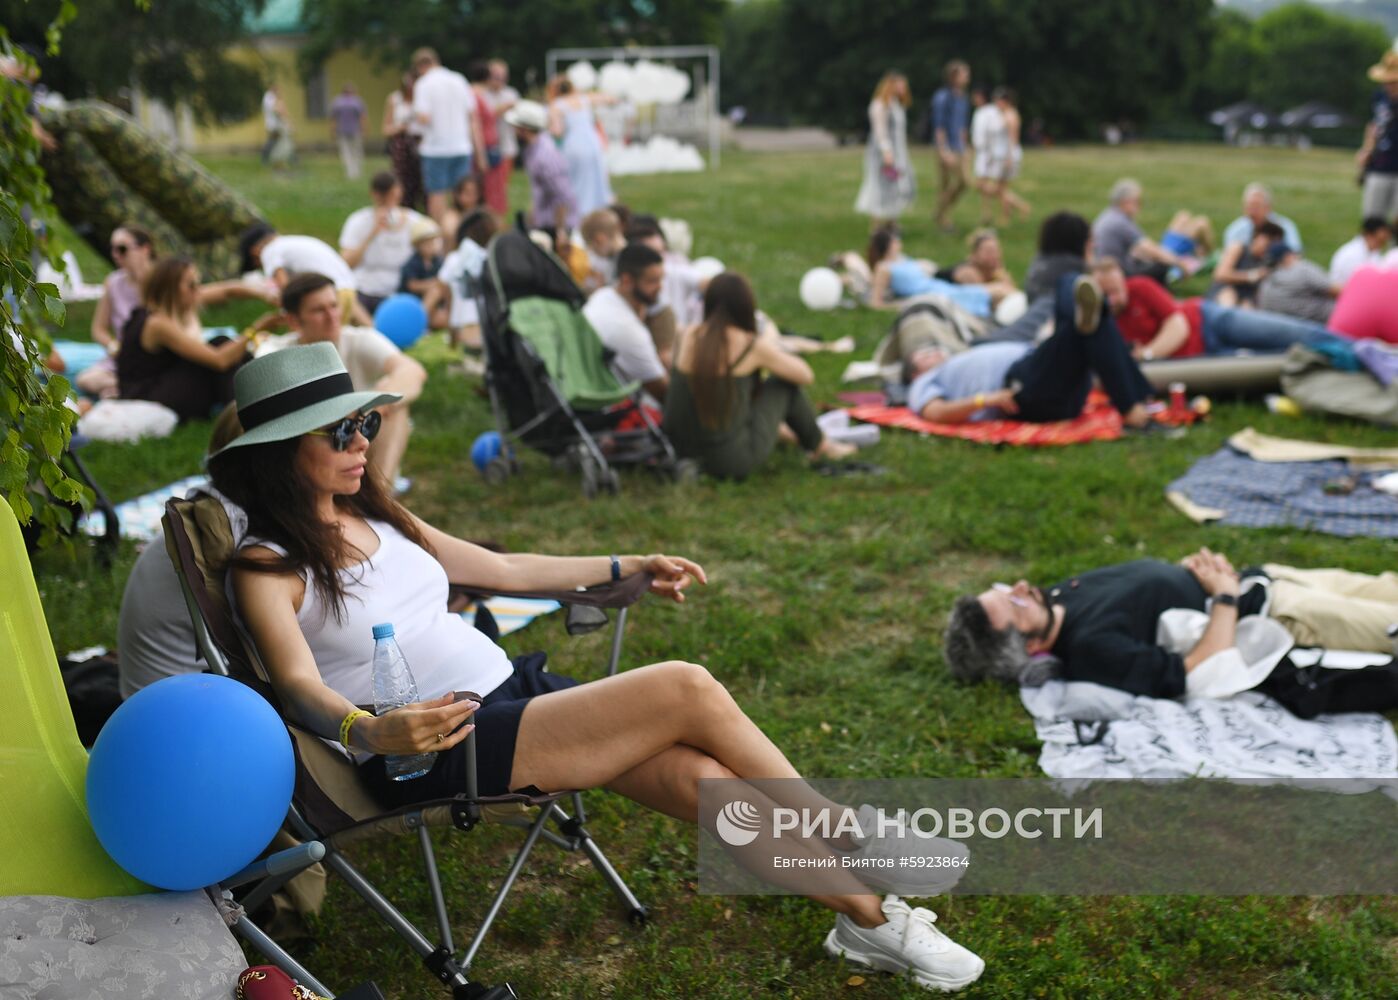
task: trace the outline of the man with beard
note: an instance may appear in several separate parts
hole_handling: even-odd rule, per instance
[[[597,290],[586,303],[583,312],[606,347],[612,352],[611,367],[619,380],[640,382],[656,401],[663,403],[669,386],[669,358],[662,359],[645,321],[649,308],[657,303],[664,279],[663,257],[652,248],[640,243],[630,243],[617,256],[615,282]]]
[[[944,652],[952,675],[969,682],[989,678],[1035,684],[1046,678],[1036,654],[1049,653],[1060,663],[1055,672],[1066,680],[1087,681],[1155,698],[1178,698],[1186,693],[1186,676],[1206,660],[1234,646],[1240,616],[1267,614],[1283,626],[1300,645],[1388,654],[1393,644],[1386,631],[1398,618],[1398,574],[1371,576],[1334,569],[1299,569],[1273,564],[1238,572],[1224,556],[1204,548],[1175,564],[1148,559],[1092,570],[1043,590],[1023,580],[957,599],[947,625]],[[1398,707],[1398,660],[1360,669],[1298,668],[1285,659],[1255,686],[1304,719],[1323,712],[1388,711]],[[1156,642],[1160,615],[1173,608],[1207,612],[1208,624],[1195,646],[1182,653],[1168,650]]]

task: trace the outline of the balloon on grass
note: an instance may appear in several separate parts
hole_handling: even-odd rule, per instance
[[[807,308],[818,311],[829,311],[837,307],[841,299],[843,288],[839,275],[829,267],[818,267],[810,270],[801,278],[799,289],[799,294],[803,303]]]

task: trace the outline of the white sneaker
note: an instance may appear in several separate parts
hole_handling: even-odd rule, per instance
[[[834,927],[827,936],[823,946],[829,955],[891,973],[907,972],[922,986],[944,992],[956,991],[976,981],[984,971],[985,962],[972,952],[952,940],[935,927],[936,913],[923,908],[911,908],[895,895],[888,895],[881,906],[887,922],[877,928],[863,929],[844,915],[838,915]]]
[[[877,810],[872,806],[864,803],[856,813],[861,834],[854,838],[859,846],[847,855],[849,871],[870,887],[879,891],[918,897],[942,895],[955,886],[968,871],[969,850],[964,843],[942,837],[926,838],[918,836],[909,829],[904,836],[898,836],[896,826],[881,836]]]

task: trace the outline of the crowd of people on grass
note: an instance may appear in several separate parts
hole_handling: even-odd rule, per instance
[[[402,803],[456,794],[474,765],[481,792],[606,787],[656,810],[694,823],[702,779],[790,779],[789,802],[758,797],[763,806],[836,807],[801,782],[799,772],[703,666],[670,660],[586,684],[544,670],[542,656],[513,659],[447,607],[451,584],[491,591],[568,590],[649,573],[655,595],[678,602],[707,575],[696,561],[666,554],[576,557],[500,554],[447,534],[413,515],[397,499],[397,484],[427,370],[373,327],[373,313],[393,294],[419,296],[431,324],[469,347],[481,343],[475,291],[505,210],[504,189],[516,152],[530,184],[529,228],[587,296],[583,309],[618,380],[640,384],[677,450],[717,478],[748,478],[786,438],[816,460],[844,459],[853,449],[823,432],[805,390],[815,378],[799,351],[827,346],[786,335],[759,308],[753,284],[740,273],[697,266],[666,221],[619,203],[610,189],[592,115],[594,99],[558,81],[547,106],[518,97],[501,62],[480,63],[462,78],[422,49],[383,112],[393,168],[370,177],[366,204],[345,218],[337,246],[259,224],[242,238],[244,280],[204,283],[192,260],[162,256],[149,233],[133,222],[112,232],[110,273],[92,320],[92,338],[111,355],[76,379],[84,393],[162,403],[187,421],[217,416],[209,446],[210,492],[227,511],[236,549],[226,577],[236,615],[262,653],[273,687],[297,721],[341,748],[383,800]],[[890,72],[875,92],[860,208],[876,220],[866,252],[836,255],[849,287],[874,308],[898,308],[910,321],[897,337],[902,387],[911,410],[933,422],[1072,419],[1099,383],[1131,432],[1152,433],[1152,389],[1140,366],[1159,359],[1257,352],[1371,336],[1397,343],[1398,265],[1392,119],[1366,137],[1365,213],[1357,234],[1321,266],[1305,258],[1300,232],[1261,183],[1246,186],[1241,213],[1216,240],[1209,219],[1181,210],[1157,241],[1139,228],[1143,186],[1122,178],[1094,222],[1066,210],[1045,218],[1022,287],[1007,270],[997,232],[983,226],[968,236],[965,259],[945,268],[906,255],[895,223],[915,191],[907,150],[907,79]],[[1146,560],[1088,571],[1050,587],[1003,583],[956,601],[945,635],[946,662],[959,679],[1037,683],[1052,675],[1167,699],[1187,693],[1191,673],[1233,645],[1240,616],[1268,613],[1304,644],[1391,652],[1387,629],[1398,617],[1398,578],[1269,565],[1241,570],[1204,548],[1176,564]],[[906,904],[872,868],[835,867],[814,900],[837,914],[824,946],[831,955],[908,974],[929,989],[958,990],[980,977],[985,962],[937,929],[932,912]],[[1028,212],[1011,188],[1019,166],[1019,118],[1012,93],[999,88],[970,114],[969,67],[955,60],[931,105],[941,182],[937,221],[948,226],[972,150],[984,214]],[[170,560],[153,544],[136,561],[120,611],[122,695],[197,666],[193,633]],[[1392,664],[1355,670],[1278,668],[1254,685],[1299,715],[1398,708],[1398,669]],[[422,701],[378,718],[356,710],[369,693],[370,624],[392,620],[417,677]],[[899,858],[907,849],[872,828],[799,842],[807,858]],[[273,309],[242,332],[209,336],[199,310],[231,298],[258,299]],[[1162,648],[1155,631],[1161,613],[1181,607],[1208,615],[1204,637],[1186,654]],[[365,108],[349,87],[333,123],[347,172],[360,169]],[[385,776],[383,755],[431,752],[437,761],[425,778],[399,783]],[[1169,285],[1214,258],[1207,294],[1179,301]],[[772,845],[761,838],[734,858],[769,880]],[[274,89],[264,159],[288,140]],[[916,893],[946,892],[956,878],[931,868]],[[1376,68],[1392,103],[1398,55]],[[474,729],[479,750],[471,765],[463,739]],[[964,854],[964,846],[941,841],[923,849]]]

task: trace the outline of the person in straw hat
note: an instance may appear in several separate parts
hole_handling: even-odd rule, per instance
[[[398,398],[392,393],[356,392],[332,345],[316,344],[281,350],[248,363],[237,373],[235,393],[244,433],[209,458],[212,484],[247,512],[247,532],[228,569],[235,610],[264,657],[270,680],[290,717],[352,754],[366,783],[387,802],[401,804],[450,796],[463,790],[468,759],[463,741],[474,728],[479,793],[491,796],[515,790],[608,788],[657,811],[692,822],[700,820],[699,781],[726,778],[752,817],[775,817],[777,806],[853,812],[817,795],[714,677],[701,665],[677,661],[652,664],[586,684],[544,670],[542,653],[515,660],[446,607],[449,582],[495,591],[572,590],[647,572],[652,593],[682,603],[691,581],[707,582],[703,568],[688,559],[664,554],[578,557],[495,553],[454,537],[411,515],[368,470],[366,451],[380,424],[377,408]],[[918,854],[933,844],[946,866],[841,865],[837,855],[876,862],[908,853],[861,807],[855,831],[837,828],[828,838],[777,836],[775,824],[735,838],[728,811],[706,810],[706,826],[719,832],[737,862],[766,880],[811,896],[837,913],[826,951],[891,971],[906,971],[927,988],[957,989],[979,978],[985,963],[935,928],[935,915],[870,887],[927,895],[943,892],[965,872],[966,848],[952,841],[918,841]],[[391,622],[423,700],[376,717],[355,707],[372,701],[372,625]],[[427,775],[396,782],[386,775],[384,755],[436,754]],[[774,859],[836,860],[807,875],[776,867]],[[753,779],[786,779],[753,787]]]
[[[1369,78],[1380,85],[1373,98],[1371,120],[1365,130],[1363,143],[1356,156],[1363,183],[1362,217],[1378,217],[1390,222],[1398,218],[1398,42],[1368,72]]]

